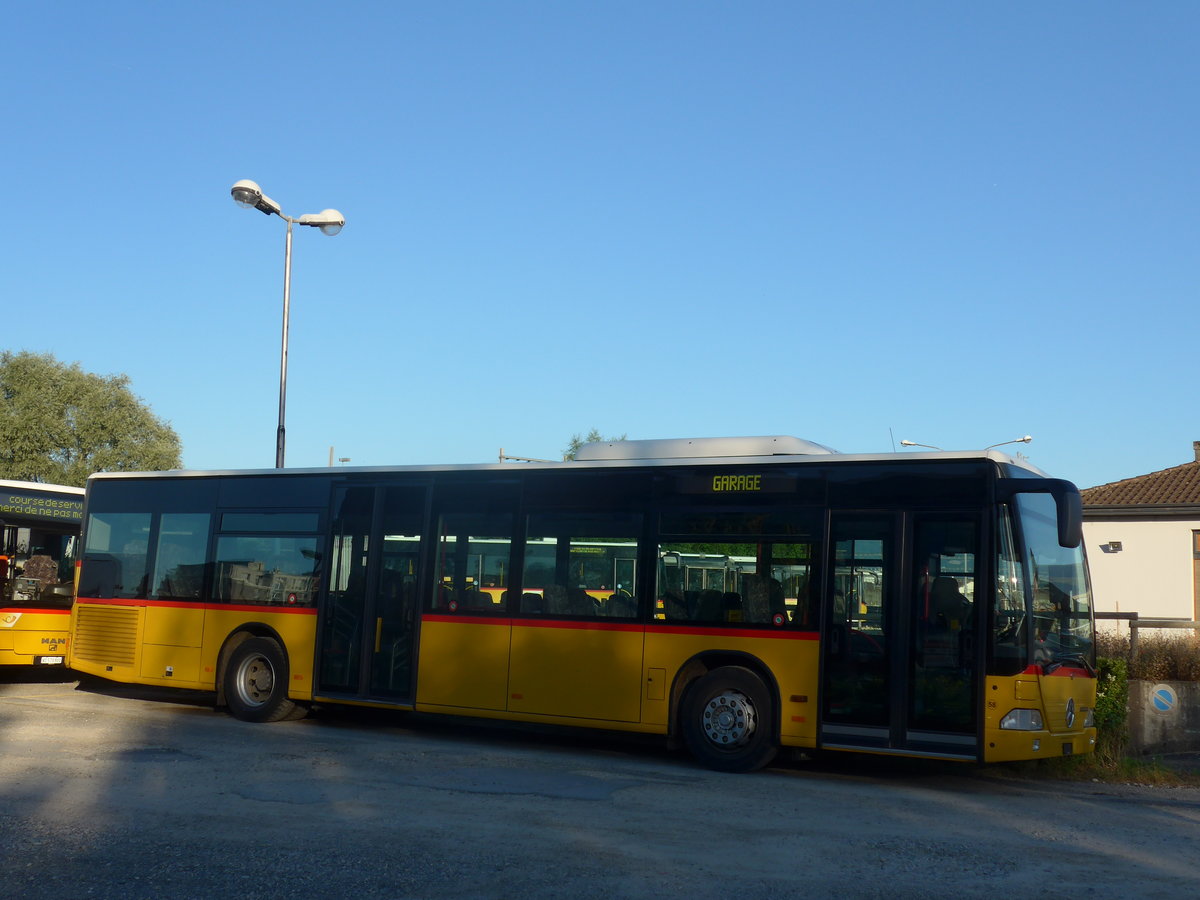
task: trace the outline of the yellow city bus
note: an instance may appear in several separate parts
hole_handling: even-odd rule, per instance
[[[781,747],[988,762],[1091,753],[1095,737],[1094,619],[1081,538],[1081,504],[1078,490],[998,451],[848,456],[794,437],[605,442],[586,446],[568,463],[96,475],[89,482],[71,658],[74,669],[116,680],[212,691],[240,719],[269,722],[299,716],[310,703],[340,703],[664,735],[713,768],[742,772],[766,765]]]
[[[0,665],[64,665],[69,632],[76,553],[81,529],[84,489],[18,481],[0,480]]]

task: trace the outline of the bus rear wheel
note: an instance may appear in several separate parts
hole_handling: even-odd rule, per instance
[[[234,648],[227,664],[223,681],[224,694],[231,713],[239,720],[254,722],[275,722],[302,716],[305,710],[287,697],[289,678],[287,658],[279,643],[271,638],[257,637],[247,639]]]
[[[759,676],[744,667],[726,666],[712,670],[697,680],[686,692],[682,706],[681,730],[688,749],[703,765],[716,770],[730,772],[747,772],[762,768],[774,758],[778,749],[772,733],[773,710],[769,691]]]

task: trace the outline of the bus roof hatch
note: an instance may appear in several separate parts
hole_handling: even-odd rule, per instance
[[[630,440],[587,443],[576,452],[576,461],[660,459],[682,459],[771,456],[778,455],[826,455],[838,452],[826,446],[791,436],[757,436],[684,439]]]

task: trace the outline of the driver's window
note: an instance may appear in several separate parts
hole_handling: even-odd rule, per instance
[[[1026,603],[1022,563],[1016,550],[1009,506],[1001,509],[998,525],[996,580],[997,579],[993,617],[993,654],[989,668],[991,674],[1012,675],[1021,672],[1026,667],[1027,643]]]

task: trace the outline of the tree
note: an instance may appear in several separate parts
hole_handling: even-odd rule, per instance
[[[592,428],[586,436],[586,438],[577,433],[573,435],[569,443],[568,448],[563,451],[563,460],[571,460],[575,459],[576,454],[581,447],[587,443],[606,441],[624,441],[628,435],[624,434],[616,437],[603,438],[597,428]]]
[[[78,364],[65,365],[48,354],[3,351],[0,360],[0,478],[83,486],[89,474],[101,471],[148,471],[180,468],[180,439],[167,422],[160,419],[129,389],[130,379],[125,375],[100,376],[83,371]]]

